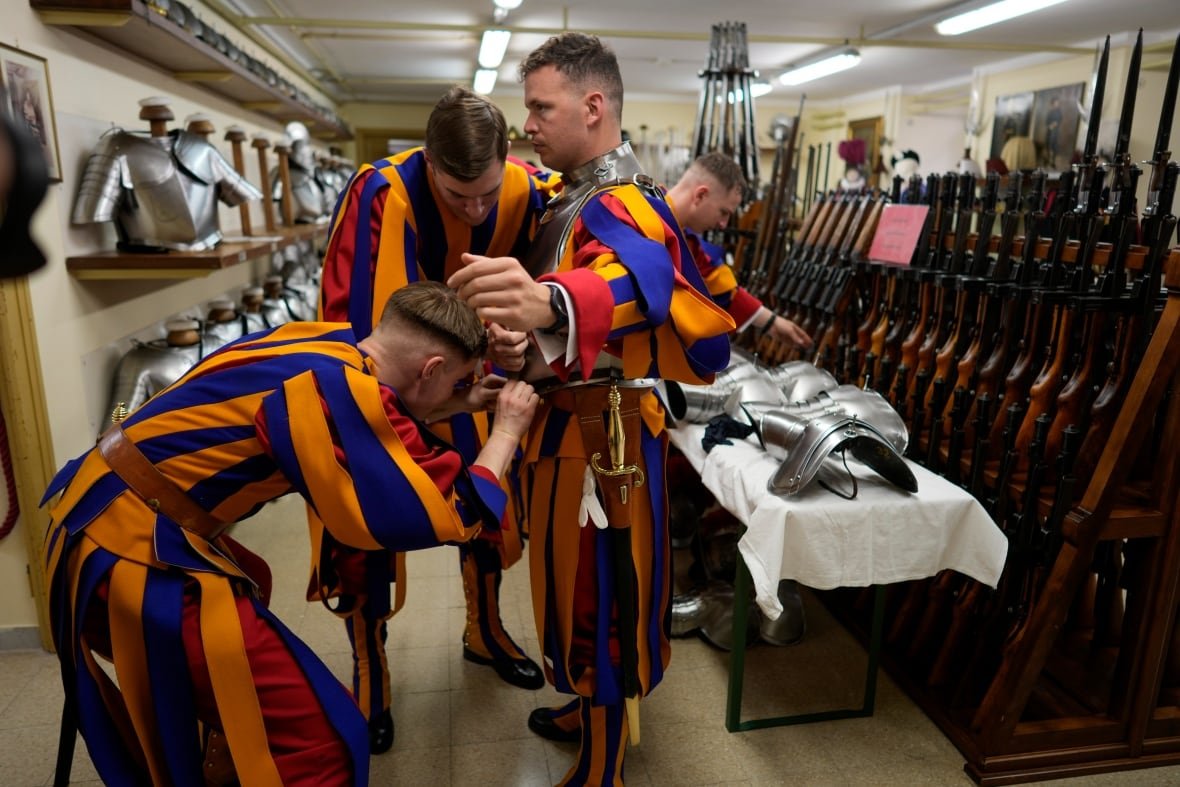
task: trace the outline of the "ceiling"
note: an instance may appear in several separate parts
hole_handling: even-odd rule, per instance
[[[550,35],[569,28],[598,34],[613,47],[619,58],[628,97],[643,100],[694,101],[700,92],[711,26],[727,19],[747,23],[750,65],[768,78],[825,50],[852,44],[864,58],[854,69],[794,88],[778,86],[760,102],[794,104],[805,91],[810,103],[875,92],[895,85],[916,93],[966,88],[974,71],[1006,60],[1092,53],[1101,37],[1109,32],[1115,44],[1130,41],[1135,28],[1143,26],[1148,47],[1143,67],[1164,69],[1180,22],[1179,0],[1073,0],[961,36],[943,37],[934,32],[934,21],[981,4],[927,0],[805,0],[790,3],[748,0],[731,6],[714,0],[564,0],[526,0],[501,23],[493,24],[493,0],[434,0],[424,3],[356,0],[328,4],[320,0],[205,0],[211,6],[310,80],[335,102],[433,102],[450,83],[471,83],[481,31],[492,26],[514,30],[493,96],[498,99],[518,97],[515,64]]]

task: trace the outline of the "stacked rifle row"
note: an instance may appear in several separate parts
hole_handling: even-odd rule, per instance
[[[754,99],[751,93],[752,81],[759,75],[749,65],[746,23],[726,22],[712,26],[710,46],[705,68],[699,74],[704,81],[699,101],[694,128],[693,159],[712,151],[720,151],[733,157],[740,167],[747,182],[754,188],[759,182],[759,159],[754,112]]]
[[[889,642],[912,679],[940,697],[943,709],[966,715],[968,730],[987,714],[979,710],[1014,642],[1020,641],[1062,544],[1065,520],[1094,474],[1165,302],[1160,280],[1175,236],[1174,196],[1180,166],[1170,160],[1169,139],[1176,98],[1180,53],[1173,56],[1148,177],[1148,198],[1137,216],[1135,193],[1142,172],[1129,157],[1129,144],[1141,53],[1141,35],[1131,59],[1114,153],[1108,165],[1095,156],[1110,42],[1101,57],[1082,162],[1052,184],[1043,172],[1009,174],[1005,185],[993,172],[978,191],[974,177],[951,173],[894,185],[892,195],[830,194],[817,201],[803,221],[796,245],[781,259],[756,260],[746,277],[753,292],[813,335],[816,345],[803,353],[759,337],[747,337],[769,364],[804,356],[842,380],[875,388],[904,416],[910,429],[910,457],[970,491],[986,508],[1009,539],[1009,558],[999,589],[991,590],[950,571],[893,594]],[[1029,713],[1053,717],[1111,712],[1118,685],[1126,688],[1136,667],[1129,646],[1139,634],[1123,627],[1125,609],[1146,607],[1152,566],[1142,542],[1128,537],[1099,541],[1088,578],[1073,599],[1048,600],[1071,608],[1053,658],[1085,667],[1059,668],[1056,699]],[[864,257],[885,202],[926,205],[925,224],[908,267],[868,262]],[[1160,692],[1180,697],[1180,637],[1175,633]],[[1176,448],[1149,440],[1145,456],[1175,456]],[[1150,487],[1152,467],[1136,465],[1131,477]]]

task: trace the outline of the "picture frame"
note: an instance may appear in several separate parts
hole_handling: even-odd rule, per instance
[[[1020,93],[1001,96],[997,96],[993,124],[993,130],[988,159],[996,159],[1000,158],[1005,145],[1013,138],[1029,137],[1032,121],[1032,113],[1034,101],[1034,92],[1028,91]]]
[[[884,134],[884,118],[879,116],[848,121],[847,133],[848,139],[859,139],[864,142],[866,158],[863,175],[866,182],[871,186],[876,186],[879,181],[879,174],[884,171],[881,153],[881,147]]]
[[[40,143],[45,155],[51,182],[62,182],[62,173],[55,115],[53,106],[47,59],[6,45],[0,44],[0,83],[4,86],[12,116],[18,121],[23,121]]]
[[[1037,146],[1039,166],[1051,173],[1061,172],[1069,169],[1077,146],[1078,132],[1081,120],[1079,110],[1085,86],[1083,82],[1035,91],[1032,116],[1032,137]]]

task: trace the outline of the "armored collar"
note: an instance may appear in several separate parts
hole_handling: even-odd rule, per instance
[[[632,181],[635,177],[643,175],[641,167],[632,150],[629,142],[623,142],[621,145],[585,163],[568,174],[568,186],[578,190],[588,187],[593,190],[621,182]]]

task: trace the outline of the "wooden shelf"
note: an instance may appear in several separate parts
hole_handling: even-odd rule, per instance
[[[180,80],[196,84],[213,93],[282,123],[298,120],[308,123],[313,136],[327,140],[352,140],[352,130],[331,111],[314,105],[292,85],[275,74],[259,74],[249,68],[244,55],[235,59],[139,0],[28,0],[45,24],[76,28],[113,45],[121,51],[140,57]]]
[[[184,252],[136,253],[113,250],[71,257],[66,260],[67,269],[73,277],[83,280],[117,280],[136,279],[165,280],[195,278],[206,276],[216,271],[270,255],[300,241],[318,239],[328,232],[326,223],[281,228],[272,236],[262,236],[246,241],[223,242],[211,250],[199,252]]]

